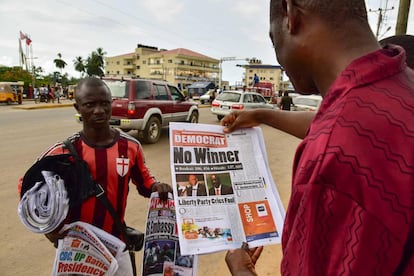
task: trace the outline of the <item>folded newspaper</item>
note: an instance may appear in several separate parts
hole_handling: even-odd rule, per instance
[[[227,134],[223,133],[223,127],[216,125],[177,123],[170,123],[170,149],[172,180],[178,228],[178,233],[182,255],[201,254],[237,248],[245,241],[252,247],[275,243],[280,243],[285,212],[270,171],[265,146],[261,129],[257,127],[243,129]]]
[[[156,275],[165,276],[169,275],[192,276],[196,276],[198,260],[197,256],[191,255],[185,256],[181,255],[178,237],[176,221],[176,217],[174,201],[170,192],[167,202],[161,201],[157,192],[151,193],[146,228],[146,233],[144,243],[144,251],[142,263],[142,276]]]
[[[125,249],[125,243],[112,235],[92,225],[78,221],[63,227],[61,232],[67,231],[66,235],[63,239],[59,240],[52,275],[104,275],[108,276],[115,275],[118,268],[118,262],[117,260]]]

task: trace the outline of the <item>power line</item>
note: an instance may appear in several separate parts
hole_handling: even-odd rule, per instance
[[[386,8],[381,8],[382,4],[382,2],[381,0],[380,6],[381,7],[375,10],[369,9],[369,12],[373,12],[378,13],[378,19],[377,23],[376,36],[378,40],[382,35],[384,35],[389,29],[390,31],[390,27],[388,28],[380,35],[380,31],[382,30],[385,21],[386,23],[387,19],[386,13],[389,11],[394,9],[394,6],[388,8],[388,0],[386,0],[385,7]]]

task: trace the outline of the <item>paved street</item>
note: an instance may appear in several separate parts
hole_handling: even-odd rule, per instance
[[[0,228],[1,237],[0,242],[0,275],[49,275],[53,264],[54,256],[54,248],[42,235],[31,233],[21,224],[17,215],[18,198],[16,188],[18,178],[23,174],[41,152],[55,142],[64,139],[82,127],[74,119],[75,110],[68,106],[60,108],[21,109],[33,105],[29,102],[25,102],[20,106],[0,105],[0,124],[1,128],[0,137],[1,144],[0,149],[0,199],[3,209]],[[286,207],[290,190],[291,166],[294,152],[299,140],[267,127],[263,127],[271,170],[285,206]],[[152,172],[159,181],[171,183],[168,134],[166,129],[158,143],[153,145],[143,145],[147,163]],[[129,225],[144,230],[147,200],[137,195],[134,189],[131,189],[128,203],[126,219]],[[221,275],[229,275],[224,262],[225,252],[200,256],[199,275],[205,275],[217,273]],[[273,275],[279,271],[280,251],[280,246],[267,246],[258,264],[258,271],[260,275]],[[218,124],[216,118],[210,113],[209,108],[200,108],[200,123]],[[140,264],[142,255],[137,253],[137,263]],[[72,105],[69,100],[59,105]]]

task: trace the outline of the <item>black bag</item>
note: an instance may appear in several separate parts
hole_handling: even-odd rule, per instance
[[[140,231],[128,226],[126,226],[126,234],[128,237],[128,241],[127,246],[129,251],[139,251],[142,249],[144,241],[144,233],[143,233]]]
[[[44,171],[51,171],[60,176],[64,180],[64,184],[68,194],[69,200],[69,207],[71,208],[79,205],[91,196],[96,194],[98,192],[89,171],[89,167],[85,161],[76,158],[71,154],[58,154],[56,155],[46,156],[34,163],[28,170],[23,177],[20,198],[38,182],[45,180],[41,172]]]

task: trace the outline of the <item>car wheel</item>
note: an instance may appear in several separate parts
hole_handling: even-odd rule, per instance
[[[145,137],[143,137],[145,142],[151,144],[155,143],[159,140],[161,132],[161,124],[160,120],[156,117],[151,117],[148,121],[145,128],[143,135]]]
[[[188,122],[193,123],[198,123],[198,120],[199,116],[198,112],[194,111],[191,113],[191,114]]]
[[[225,117],[222,115],[217,115],[217,119],[220,121]]]

